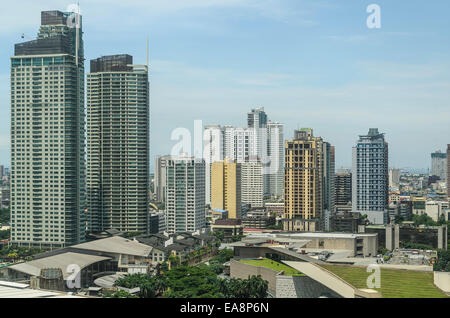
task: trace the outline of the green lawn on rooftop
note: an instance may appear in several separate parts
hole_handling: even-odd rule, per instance
[[[381,288],[376,290],[382,293],[382,298],[443,298],[448,297],[443,293],[433,284],[433,272],[425,272],[405,270],[398,270],[381,268]],[[366,282],[368,277],[374,272],[368,273],[365,267],[359,267],[339,265],[330,265],[319,265],[321,266],[344,280],[356,288],[367,288]]]
[[[282,263],[277,262],[269,259],[263,258],[265,259],[243,259],[239,261],[243,263],[254,266],[267,268],[280,272],[280,271],[284,271],[284,275],[289,276],[303,276],[304,274],[293,268]]]

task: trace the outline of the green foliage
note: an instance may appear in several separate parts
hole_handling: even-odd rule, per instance
[[[238,235],[234,235],[231,237],[231,241],[234,242],[238,242],[242,240],[243,236],[244,235],[240,234]]]
[[[114,293],[109,292],[105,294],[104,298],[139,298],[138,296],[132,295],[125,291],[121,290]]]
[[[137,236],[141,234],[141,232],[134,231],[136,232],[127,232],[122,236],[125,238],[132,238]]]
[[[223,249],[218,252],[218,254],[210,261],[216,261],[221,264],[223,264],[227,262],[232,258],[234,257],[234,251],[231,249]]]
[[[223,241],[225,236],[225,232],[222,230],[217,230],[213,232],[212,235],[215,236],[216,240],[216,246],[220,246],[221,242]]]
[[[0,209],[0,224],[5,224],[10,222],[10,212],[9,208],[3,208],[5,209]]]
[[[217,274],[218,274],[222,273],[224,269],[224,265],[223,264],[227,262],[232,258],[234,257],[234,251],[230,249],[223,249],[218,252],[218,254],[209,261],[209,266],[210,270]]]
[[[430,245],[425,244],[410,242],[402,242],[401,240],[400,245],[401,248],[410,249],[428,250],[432,250],[434,248]]]
[[[252,276],[248,279],[245,280],[241,279],[220,280],[220,291],[224,296],[226,298],[267,298],[268,282],[264,280],[259,276]]]
[[[2,240],[9,239],[10,235],[10,230],[3,230],[5,231],[0,231],[0,240]]]
[[[140,288],[139,297],[142,298],[154,298],[162,294],[166,290],[167,286],[165,277],[160,275],[153,276],[146,274],[135,274],[131,275],[127,275],[124,277],[117,279],[113,286],[117,286],[124,287],[130,289],[138,287]]]
[[[115,281],[115,286],[121,286],[127,288],[134,288],[139,287],[141,290],[139,294],[139,298],[152,298],[156,297],[179,298],[262,298],[267,296],[268,282],[259,277],[254,276],[246,280],[239,279],[223,280],[217,277],[217,275],[208,265],[201,265],[196,267],[186,266],[179,266],[168,271],[161,275],[152,276],[145,274],[140,274],[128,275]]]
[[[217,275],[222,273],[225,267],[223,264],[221,264],[216,261],[210,261],[209,264],[209,269]]]
[[[30,257],[36,254],[43,253],[45,250],[34,248],[19,247],[15,247],[11,246],[12,247],[6,247],[6,246],[1,249],[0,250],[0,258],[9,258],[8,254],[16,253],[13,255],[17,255],[16,259],[24,259],[28,257]]]
[[[165,261],[160,265],[159,270],[163,272],[168,271],[169,265],[168,267],[168,263]]]
[[[434,264],[433,269],[435,271],[439,271],[450,272],[450,251],[448,250],[440,250],[438,251],[438,255],[437,262]]]
[[[406,270],[401,270],[381,268],[381,289],[374,288],[381,293],[383,298],[440,298],[447,296],[434,285],[432,272],[426,272]],[[330,271],[352,285],[357,288],[367,288],[367,278],[372,274],[367,272],[367,268],[365,267],[340,265],[333,265],[325,264],[320,266]]]
[[[267,268],[276,271],[280,272],[283,271],[285,276],[301,276],[305,275],[303,274],[297,270],[289,266],[279,262],[265,258],[266,259],[243,259],[239,261],[243,263],[254,266]]]
[[[279,224],[268,226],[267,229],[278,230],[283,230],[283,226],[282,222],[277,223]]]
[[[417,226],[419,225],[434,226],[436,225],[436,221],[435,223],[432,218],[425,214],[421,214],[423,215],[413,215],[413,220],[415,225]]]
[[[378,254],[385,255],[390,252],[389,251],[389,250],[381,246],[379,246],[378,250]]]
[[[404,217],[399,215],[396,215],[395,218],[395,223],[398,224],[403,223],[401,222],[405,221]]]
[[[445,218],[446,217],[442,214],[437,222],[435,222],[432,218],[425,214],[421,214],[423,215],[413,215],[413,219],[414,223],[417,227],[418,225],[433,226],[437,226],[446,225],[450,226],[450,221],[446,221]]]
[[[164,297],[173,298],[213,298],[222,296],[220,293],[216,274],[205,265],[201,265],[197,267],[179,266],[169,271],[164,275],[167,278],[168,290]]]

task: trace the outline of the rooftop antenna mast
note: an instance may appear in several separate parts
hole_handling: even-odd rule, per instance
[[[77,12],[75,18],[76,36],[76,65],[77,67],[79,63],[78,59],[79,41],[79,30],[81,21],[80,20],[80,10],[79,1],[77,4]]]
[[[147,73],[149,69],[149,38],[147,35],[146,50],[146,61]]]

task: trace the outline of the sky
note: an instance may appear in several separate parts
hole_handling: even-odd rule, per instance
[[[126,53],[134,56],[134,64],[146,64],[146,38],[150,38],[150,71],[151,155],[168,154],[177,141],[171,141],[171,133],[175,128],[184,127],[193,131],[194,120],[202,120],[204,125],[211,124],[246,126],[246,113],[256,107],[263,106],[270,120],[285,123],[285,139],[292,138],[294,129],[308,127],[336,147],[336,167],[350,167],[352,149],[359,135],[366,134],[369,128],[376,127],[385,134],[389,147],[390,167],[422,169],[431,166],[431,151],[445,150],[450,141],[450,3],[446,0],[423,1],[411,0],[339,0],[88,0],[80,0],[83,24],[86,73],[89,71],[89,60],[105,55]],[[33,1],[22,0],[1,3],[0,19],[0,164],[9,165],[10,99],[9,87],[10,60],[16,43],[35,38],[40,24],[40,10],[65,10],[74,1],[52,0]],[[368,28],[366,21],[371,14],[366,9],[371,4],[377,4],[381,10],[381,28]]]

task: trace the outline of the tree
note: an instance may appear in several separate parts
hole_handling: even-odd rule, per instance
[[[138,298],[140,297],[131,294],[123,290],[119,290],[121,291],[115,291],[117,292],[113,293],[108,292],[104,297],[107,298]]]
[[[232,258],[234,257],[234,251],[231,249],[223,249],[218,252],[218,254],[210,261],[216,261],[221,264],[223,264],[227,262]]]
[[[201,265],[196,267],[182,266],[177,267],[165,273],[165,277],[167,278],[167,293],[163,296],[170,298],[214,298],[223,296],[219,291],[218,279],[215,273],[206,265]]]
[[[234,242],[238,242],[242,240],[243,236],[244,235],[240,234],[238,235],[234,235],[231,237],[231,241]]]
[[[123,234],[124,238],[132,238],[140,235],[142,233],[140,232],[135,231],[133,232],[127,232]]]
[[[8,208],[2,208],[4,209],[0,209],[0,224],[6,224],[10,222],[10,209]]]
[[[248,279],[245,280],[241,279],[237,279],[233,278],[229,280],[220,280],[220,291],[224,294],[225,298],[266,298],[268,289],[268,282],[259,275],[257,276],[252,276]]]
[[[415,225],[417,226],[422,225],[431,226],[435,226],[438,224],[432,218],[425,214],[421,214],[423,215],[413,215],[413,220]]]
[[[11,252],[7,254],[7,258],[14,260],[18,258],[19,256],[17,252]]]
[[[117,279],[113,286],[117,286],[124,287],[130,289],[138,287],[140,288],[139,297],[142,298],[154,298],[164,293],[167,285],[165,281],[165,277],[161,275],[151,276],[148,274],[135,274],[131,275],[127,275],[124,277]]]
[[[279,230],[283,230],[283,226],[282,222],[277,223],[279,224],[268,226],[267,229]]]
[[[5,231],[0,231],[0,240],[2,240],[9,239],[10,235],[10,230],[3,230]]]
[[[225,232],[222,230],[216,230],[212,233],[213,237],[214,235],[216,239],[217,240],[221,242],[223,241],[225,236]]]
[[[439,250],[438,252],[438,256],[437,260],[433,266],[433,270],[435,271],[439,271],[450,272],[450,251],[448,250]]]

